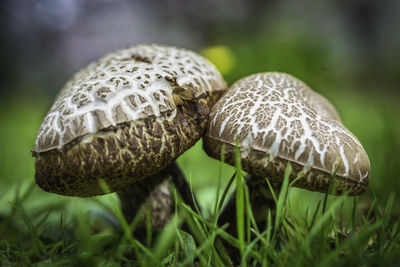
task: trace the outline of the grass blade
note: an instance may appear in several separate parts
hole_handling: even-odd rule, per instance
[[[245,229],[244,222],[244,201],[243,182],[243,178],[241,168],[240,153],[238,143],[238,139],[236,139],[235,157],[236,169],[236,210],[237,214],[236,218],[237,222],[237,232],[239,243],[239,250],[241,255],[243,255],[244,251],[244,247],[245,243],[244,238],[244,233]]]
[[[292,170],[290,163],[288,163],[285,170],[284,177],[280,193],[278,199],[276,210],[275,220],[275,224],[274,225],[275,231],[277,231],[279,225],[280,225],[282,218],[283,211],[285,207],[285,201],[287,196],[289,181],[289,177]]]

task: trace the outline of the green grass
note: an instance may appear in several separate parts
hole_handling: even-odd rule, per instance
[[[211,218],[207,218],[183,203],[176,197],[176,213],[169,223],[159,235],[156,242],[149,246],[138,241],[133,235],[134,221],[130,226],[124,219],[116,199],[111,199],[105,204],[100,197],[93,202],[102,213],[96,214],[82,211],[68,216],[60,216],[59,221],[51,221],[49,214],[58,210],[54,207],[45,206],[35,211],[27,212],[25,205],[33,196],[33,185],[20,193],[10,204],[9,212],[2,220],[0,227],[3,238],[0,242],[0,258],[2,265],[15,264],[29,265],[50,263],[54,265],[112,265],[121,263],[144,266],[158,266],[167,265],[188,266],[200,264],[202,266],[225,266],[230,264],[226,250],[239,249],[241,266],[293,266],[316,265],[320,266],[343,265],[373,265],[378,263],[386,266],[398,264],[400,255],[400,225],[399,216],[392,212],[395,195],[390,195],[385,208],[372,204],[366,214],[359,212],[358,201],[354,201],[354,208],[347,212],[343,206],[349,198],[345,196],[337,197],[324,197],[323,202],[324,210],[317,208],[304,214],[299,212],[294,208],[292,199],[288,198],[292,189],[289,179],[290,164],[285,171],[283,186],[277,199],[276,217],[267,216],[267,229],[255,230],[251,223],[243,223],[249,213],[250,203],[246,202],[243,184],[238,184],[242,190],[236,190],[237,212],[242,217],[238,219],[238,236],[232,236],[224,231],[224,226],[219,228]],[[239,182],[243,178],[239,163],[234,178]],[[185,220],[189,225],[190,233],[182,231],[179,226]],[[227,194],[223,194],[221,199],[216,199],[215,206],[220,206]],[[253,239],[246,239],[244,234],[252,232]],[[115,219],[119,222],[114,226],[108,221]],[[108,192],[107,186],[103,184],[104,191]]]
[[[228,264],[228,255],[232,248],[237,248],[240,264],[254,266],[298,266],[399,265],[400,261],[400,226],[399,222],[400,188],[398,165],[400,146],[400,106],[395,98],[366,92],[360,96],[352,91],[341,90],[329,96],[338,108],[344,123],[360,140],[370,157],[372,169],[371,183],[367,192],[361,197],[335,197],[291,187],[291,181],[287,181],[276,199],[277,203],[276,217],[269,213],[265,229],[258,229],[254,222],[246,186],[241,187],[242,173],[239,165],[233,168],[210,158],[202,151],[201,141],[177,160],[190,182],[203,210],[202,214],[176,199],[176,213],[170,223],[160,235],[148,237],[142,244],[131,234],[136,224],[128,225],[121,215],[117,196],[113,194],[92,198],[78,198],[59,196],[41,191],[34,183],[34,161],[30,153],[37,129],[47,109],[46,102],[20,99],[3,102],[0,106],[0,266],[42,265],[47,264],[58,265],[111,266],[119,264],[149,266],[161,265],[186,266],[224,266]],[[218,215],[227,199],[236,191],[240,217],[237,221],[239,236],[231,236],[225,231],[227,226],[217,227]],[[189,227],[187,233],[180,228],[184,221]]]

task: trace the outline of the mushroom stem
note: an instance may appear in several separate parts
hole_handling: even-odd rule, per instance
[[[267,183],[263,178],[250,174],[248,174],[246,178],[246,185],[248,189],[249,196],[249,200],[252,208],[252,212],[256,223],[259,230],[262,231],[265,229],[268,217],[268,212],[271,211],[271,218],[274,218],[276,208],[276,204],[269,187]],[[236,194],[232,195],[227,204],[221,213],[218,220],[218,224],[221,226],[229,222],[229,227],[227,228],[227,232],[235,236],[237,235],[236,202]],[[278,183],[273,183],[271,182],[275,195],[279,196],[280,189],[281,185]]]
[[[144,238],[146,233],[146,220],[150,214],[152,231],[159,231],[166,225],[173,214],[175,203],[173,194],[170,190],[171,183],[174,185],[184,202],[194,208],[194,203],[189,185],[186,180],[184,174],[175,162],[153,175],[129,185],[124,188],[124,189],[117,191],[121,204],[121,210],[129,224],[142,211],[144,216],[135,229],[136,237],[140,239]]]

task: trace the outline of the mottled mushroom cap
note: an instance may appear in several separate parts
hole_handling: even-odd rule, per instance
[[[44,190],[64,195],[91,196],[103,193],[97,182],[100,178],[104,179],[112,190],[118,190],[137,180],[155,173],[172,162],[199,139],[203,135],[210,109],[227,85],[214,65],[202,57],[190,51],[176,48],[153,45],[140,45],[116,51],[107,55],[78,72],[63,88],[44,120],[38,132],[33,151],[36,161],[36,182]]]
[[[234,165],[235,138],[238,139],[243,169],[252,174],[262,177],[268,177],[274,182],[282,182],[285,166],[290,162],[293,168],[291,178],[295,178],[300,172],[306,174],[294,185],[311,190],[322,192],[326,191],[333,172],[337,167],[337,172],[333,184],[338,193],[347,192],[351,195],[360,194],[364,192],[369,182],[370,172],[370,165],[368,157],[362,146],[355,136],[343,126],[335,109],[325,98],[311,90],[307,85],[290,75],[281,73],[262,73],[249,76],[240,80],[232,85],[212,109],[204,140],[204,148],[210,156],[220,160],[221,145],[226,144],[226,159],[227,163]]]

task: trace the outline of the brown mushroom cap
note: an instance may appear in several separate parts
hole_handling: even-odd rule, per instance
[[[238,139],[243,169],[252,174],[262,177],[268,177],[275,182],[281,182],[286,165],[289,161],[293,167],[292,178],[301,172],[305,174],[295,185],[310,190],[324,192],[327,188],[333,172],[337,168],[336,176],[333,186],[337,188],[337,193],[361,194],[366,188],[369,182],[370,172],[370,165],[368,157],[362,146],[355,136],[342,125],[336,111],[328,101],[320,95],[314,92],[301,81],[287,74],[279,73],[262,73],[249,76],[235,83],[215,105],[212,110],[204,139],[204,148],[210,156],[219,159],[222,145],[226,145],[226,157],[227,163],[234,165],[235,138]]]
[[[139,179],[153,174],[170,164],[201,137],[205,128],[210,108],[227,85],[215,67],[204,58],[190,51],[176,48],[153,45],[139,45],[110,53],[77,73],[63,88],[44,120],[38,132],[33,152],[36,159],[36,182],[43,190],[65,195],[90,196],[104,193],[97,183],[99,178],[105,179],[112,190],[118,190]]]

